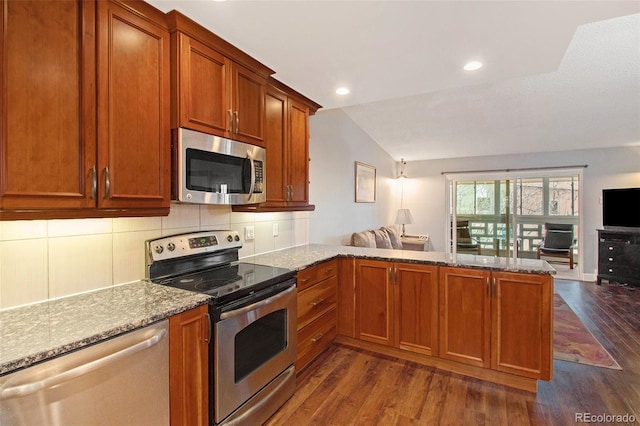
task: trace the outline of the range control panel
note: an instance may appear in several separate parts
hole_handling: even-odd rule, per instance
[[[173,235],[146,241],[147,260],[152,262],[173,259],[180,257],[212,252],[234,248],[238,249],[242,247],[242,243],[238,231],[228,230],[217,230]]]

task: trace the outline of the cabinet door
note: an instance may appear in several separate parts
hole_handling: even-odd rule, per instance
[[[92,178],[90,170],[95,164],[95,3],[80,1],[1,1],[0,6],[0,75],[2,88],[0,95],[0,209],[64,209],[96,206],[91,198]]]
[[[232,118],[229,102],[229,97],[227,81],[228,67],[228,62],[225,57],[216,51],[180,32],[172,34],[174,46],[176,50],[177,71],[175,74],[177,90],[175,94],[177,98],[173,99],[174,104],[178,106],[178,121],[173,127],[184,127],[224,137],[228,136],[227,132]]]
[[[395,282],[394,289],[395,308],[394,333],[394,346],[410,351],[430,355],[437,355],[438,317],[438,266],[433,266],[396,263],[394,267]]]
[[[490,335],[491,325],[490,272],[470,269],[441,267],[439,281],[439,303],[440,307],[439,326],[439,351],[440,357],[482,367],[490,367]]]
[[[491,368],[509,373],[545,380],[551,380],[552,372],[552,346],[553,332],[552,327],[553,291],[552,278],[548,276],[499,272],[493,272],[492,276],[493,296],[492,305],[492,345]]]
[[[286,168],[288,151],[286,148],[287,114],[287,97],[277,89],[269,87],[266,96],[266,106],[265,145],[267,154],[266,159],[266,205],[285,205],[287,194],[288,176]]]
[[[98,2],[98,166],[99,173],[98,208],[168,208],[170,203],[170,130],[169,125],[170,51],[168,30],[116,3]]]
[[[208,426],[209,410],[209,349],[210,327],[208,315],[208,307],[204,305],[169,318],[170,377],[170,414],[172,426],[181,425],[188,426],[193,425]]]
[[[231,92],[232,98],[231,102],[233,113],[233,133],[232,138],[248,143],[264,147],[264,122],[266,79],[246,68],[237,64],[233,63],[231,69]]]
[[[356,261],[356,269],[355,273],[356,279],[356,338],[363,340],[391,346],[393,344],[392,337],[392,315],[391,266],[388,262],[360,259]]]
[[[309,198],[308,194],[309,180],[309,147],[308,139],[309,133],[308,129],[309,111],[307,107],[300,103],[290,99],[289,110],[289,184],[291,185],[289,203],[296,205],[307,205]]]

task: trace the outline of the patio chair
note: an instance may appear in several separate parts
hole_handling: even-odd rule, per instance
[[[480,244],[474,239],[470,236],[469,222],[467,219],[462,221],[457,221],[456,234],[456,253],[471,253],[480,255],[481,249]]]
[[[545,223],[544,228],[544,236],[543,240],[537,247],[536,253],[539,260],[543,256],[565,258],[569,260],[570,269],[574,269],[574,263],[573,252],[575,247],[574,228],[574,224],[563,224]]]

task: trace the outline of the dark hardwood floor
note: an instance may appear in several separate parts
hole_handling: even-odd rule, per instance
[[[594,335],[619,363],[622,371],[554,360],[554,381],[539,382],[537,394],[493,384],[413,363],[338,344],[334,345],[299,375],[296,394],[266,423],[270,426],[284,425],[576,425],[576,413],[589,413],[593,415],[630,415],[635,417],[635,424],[640,424],[640,288],[562,280],[556,280],[555,288]],[[613,424],[607,422],[589,424]]]

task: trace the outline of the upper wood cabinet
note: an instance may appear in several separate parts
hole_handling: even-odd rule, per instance
[[[170,42],[168,30],[163,20],[164,16],[143,2],[129,3],[137,9],[115,2],[98,1],[98,189],[97,193],[98,207],[103,209],[152,208],[169,208],[170,202]]]
[[[173,56],[172,71],[172,128],[183,127],[264,147],[265,94],[267,77],[274,72],[175,10],[171,11],[167,16],[170,23]]]
[[[314,210],[315,206],[309,204],[309,117],[315,113],[320,106],[287,86],[270,77],[266,93],[265,128],[265,147],[267,152],[266,163],[266,202],[258,205],[238,206],[233,207],[233,211],[291,211]]]
[[[156,215],[168,215],[170,202],[169,53],[169,34],[162,13],[144,2],[86,1],[65,1],[45,2],[37,1],[4,1],[0,4],[2,91],[0,95],[0,219],[15,219]]]

